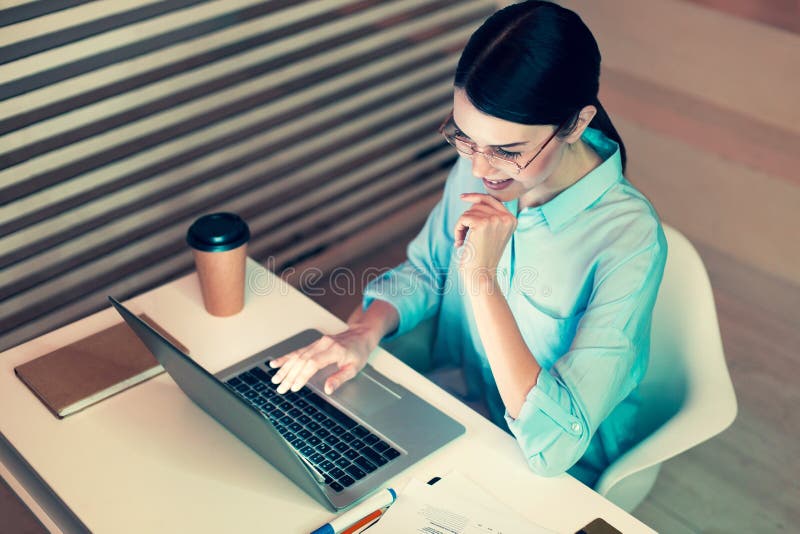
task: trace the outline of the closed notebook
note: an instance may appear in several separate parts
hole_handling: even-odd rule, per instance
[[[163,369],[141,341],[126,323],[122,322],[16,367],[14,372],[57,417],[62,418],[161,373]],[[142,313],[141,318],[150,324],[172,343],[186,353],[186,349],[148,317]]]

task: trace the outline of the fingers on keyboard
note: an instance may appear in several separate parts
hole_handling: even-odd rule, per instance
[[[400,456],[400,452],[308,388],[304,388],[296,392],[289,391],[282,395],[276,394],[280,387],[273,383],[274,377],[281,372],[279,368],[257,367],[228,380],[226,384],[239,395],[269,418],[276,429],[288,442],[323,474],[326,484],[336,492],[340,492]]]

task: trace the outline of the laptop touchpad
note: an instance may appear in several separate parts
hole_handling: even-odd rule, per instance
[[[370,367],[368,366],[352,379],[341,385],[331,396],[335,400],[359,415],[368,416],[381,410],[401,399],[401,396],[370,373]],[[334,364],[317,373],[310,381],[323,392],[324,381],[338,369]]]

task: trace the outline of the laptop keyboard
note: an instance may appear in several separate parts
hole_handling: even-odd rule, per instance
[[[288,392],[282,395],[276,392],[277,386],[270,381],[277,369],[259,366],[242,373],[228,380],[226,384],[246,401],[266,415],[284,438],[324,476],[326,485],[339,492],[400,456],[400,452],[305,386],[297,392]]]

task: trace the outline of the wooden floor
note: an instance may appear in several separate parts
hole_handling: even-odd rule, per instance
[[[630,156],[629,176],[651,199],[664,220],[686,234],[696,245],[708,268],[714,289],[725,351],[739,402],[739,416],[728,431],[665,464],[654,489],[634,515],[661,532],[755,533],[800,532],[800,280],[800,251],[797,234],[800,223],[800,110],[794,101],[800,92],[800,6],[795,0],[604,0],[600,2],[567,1],[561,2],[578,11],[598,38],[604,58],[601,97],[626,142]],[[0,532],[39,532],[44,531],[4,484],[0,484]],[[409,232],[382,248],[347,264],[357,273],[369,267],[390,267],[402,261]],[[329,295],[317,299],[343,319],[358,302],[359,296]]]

